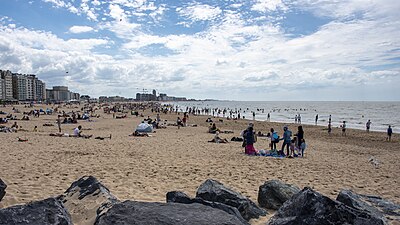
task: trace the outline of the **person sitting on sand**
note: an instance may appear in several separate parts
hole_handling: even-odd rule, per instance
[[[228,140],[225,138],[223,138],[223,139],[219,137],[219,133],[217,130],[213,139],[207,142],[222,143],[228,143]]]
[[[15,123],[11,126],[11,128],[18,129],[19,128],[19,124],[18,126],[17,122],[13,122]]]
[[[146,137],[148,137],[150,136],[146,133],[141,133],[137,131],[134,131],[133,133],[128,136]]]
[[[179,129],[182,125],[183,127],[183,123],[181,119],[179,118],[181,117],[177,117],[177,123],[176,121],[178,128]]]
[[[82,137],[87,139],[93,136],[91,135],[86,135],[82,134],[82,127],[80,124],[78,127],[74,129],[74,136],[77,137]]]
[[[221,131],[217,128],[215,123],[210,124],[211,126],[209,128],[209,133],[216,134],[214,133],[219,132]]]

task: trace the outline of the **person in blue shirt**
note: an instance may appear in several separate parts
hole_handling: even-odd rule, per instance
[[[388,135],[387,139],[390,143],[391,139],[391,137],[393,132],[391,127],[390,124],[387,130],[387,137]]]
[[[291,139],[292,133],[288,128],[287,126],[284,126],[283,130],[284,130],[283,138],[279,140],[283,140],[282,148],[281,149],[281,155],[284,155],[284,149],[286,145],[287,150],[287,154],[286,154],[288,157],[289,153],[289,148],[291,143]]]

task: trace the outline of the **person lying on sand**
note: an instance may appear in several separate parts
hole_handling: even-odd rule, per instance
[[[101,137],[99,136],[94,138],[100,140],[105,140],[103,139],[109,138],[111,141],[112,135],[111,133],[109,137]]]
[[[219,132],[217,131],[213,139],[207,142],[222,143],[228,143],[228,140],[225,138],[223,138],[223,139],[219,137]]]
[[[135,132],[129,135],[130,136],[146,137],[149,137],[149,134],[145,133],[141,133],[137,131],[135,131]]]

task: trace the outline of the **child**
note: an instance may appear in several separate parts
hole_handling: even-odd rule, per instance
[[[291,141],[289,148],[290,146],[290,154],[286,156],[289,158],[293,158],[295,154],[294,150],[295,150],[296,137],[295,139],[294,137]]]
[[[307,147],[304,139],[301,139],[301,143],[300,148],[301,156],[304,157],[304,151],[306,148]]]

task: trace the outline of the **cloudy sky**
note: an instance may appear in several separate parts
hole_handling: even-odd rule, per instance
[[[37,74],[48,86],[67,85],[71,90],[97,97],[101,95],[120,95],[131,98],[141,89],[153,89],[169,95],[201,99],[256,100],[276,101],[285,100],[400,100],[400,4],[398,0],[191,0],[184,1],[170,0],[0,0],[0,69],[7,69],[15,72]]]

